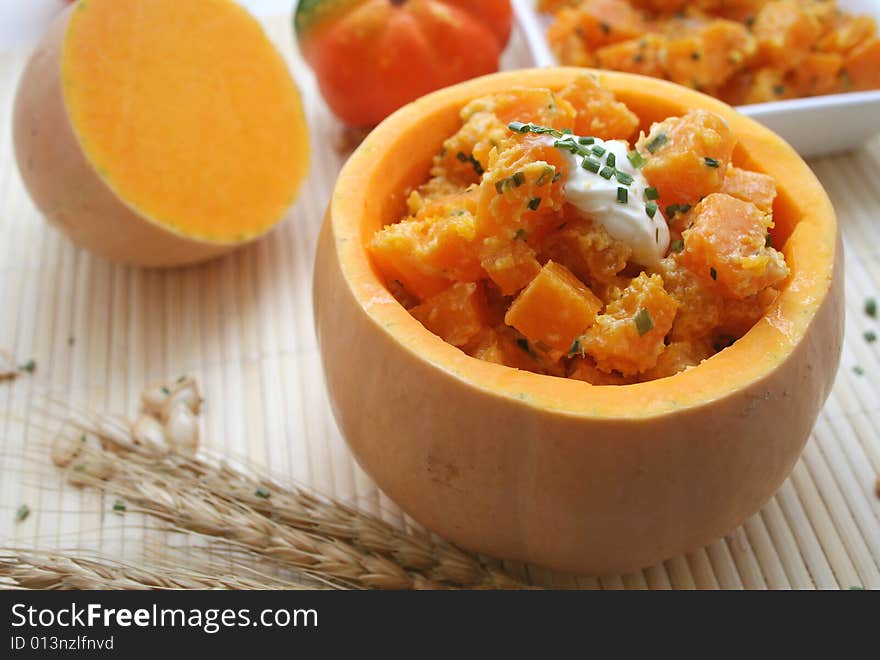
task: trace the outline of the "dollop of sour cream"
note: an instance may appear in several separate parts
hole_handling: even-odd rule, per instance
[[[597,138],[584,138],[574,135],[565,135],[562,140],[545,135],[540,138],[558,146],[567,161],[567,172],[563,189],[566,200],[584,216],[604,227],[611,237],[628,245],[632,250],[631,261],[643,266],[654,266],[666,255],[670,240],[667,223],[656,202],[646,197],[646,190],[652,190],[641,171],[632,164],[628,158],[629,144],[622,140],[604,140]],[[589,158],[594,170],[596,161],[600,164],[599,171],[594,172],[584,167],[584,158]],[[578,154],[563,145],[568,140],[579,145]],[[613,154],[612,165],[608,165],[608,154]],[[615,171],[610,177],[607,167]],[[618,177],[616,172],[622,172],[624,176]],[[581,144],[590,140],[591,144]]]

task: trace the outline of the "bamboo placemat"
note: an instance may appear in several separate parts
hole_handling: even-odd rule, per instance
[[[353,502],[398,524],[408,523],[354,463],[332,419],[324,388],[312,323],[311,278],[317,232],[338,170],[344,159],[334,148],[342,131],[321,102],[312,76],[295,53],[286,17],[267,21],[268,32],[289,59],[306,101],[314,148],[311,175],[291,216],[270,236],[227,257],[200,266],[172,271],[144,271],[115,265],[77,249],[43,222],[23,189],[12,156],[10,124],[14,89],[27,53],[0,53],[0,348],[11,350],[20,361],[36,360],[36,372],[0,386],[0,544],[6,546],[83,547],[136,561],[144,545],[161,548],[167,534],[133,513],[119,516],[97,495],[63,486],[60,476],[40,466],[32,447],[47,440],[46,399],[50,395],[105,411],[135,412],[143,385],[191,373],[199,379],[206,401],[202,446],[268,466],[279,475]],[[835,204],[846,247],[847,330],[841,367],[834,389],[801,460],[777,495],[741,528],[705,548],[632,575],[578,578],[527,566],[508,567],[535,584],[599,588],[880,588],[880,502],[873,492],[880,465],[880,357],[877,346],[866,342],[862,333],[879,325],[861,311],[866,298],[880,294],[880,137],[860,151],[810,162]],[[506,69],[530,65],[528,53],[516,34],[504,61]],[[16,511],[23,503],[33,511],[25,521],[16,523]]]

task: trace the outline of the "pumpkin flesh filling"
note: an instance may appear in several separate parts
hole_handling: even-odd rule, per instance
[[[732,165],[736,137],[722,117],[701,109],[669,117],[638,134],[639,118],[586,74],[558,92],[536,88],[514,89],[474,100],[462,108],[460,129],[446,139],[434,159],[428,179],[409,193],[405,216],[375,232],[368,246],[375,266],[398,301],[429,330],[474,358],[536,373],[571,378],[597,385],[624,385],[667,377],[697,365],[739,340],[771,308],[790,273],[783,254],[773,246],[775,183],[771,176]]]

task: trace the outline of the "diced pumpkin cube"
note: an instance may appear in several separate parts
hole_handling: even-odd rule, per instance
[[[443,176],[448,180],[463,185],[479,182],[488,162],[488,153],[491,148],[498,145],[510,135],[507,125],[503,123],[491,112],[473,112],[454,135],[444,141],[441,152],[435,157],[431,172],[432,176]]]
[[[773,287],[768,287],[742,300],[725,300],[718,329],[723,333],[738,339],[756,324],[778,297],[779,291]]]
[[[486,325],[486,303],[481,286],[476,283],[457,282],[444,291],[427,299],[419,305],[411,309],[410,313],[421,322],[429,330],[454,346],[465,347],[477,337]]]
[[[493,114],[505,127],[512,121],[530,122],[560,129],[572,126],[576,113],[571,104],[549,89],[539,88],[513,88],[508,91],[476,99],[466,105],[461,112],[462,119],[468,122],[474,114],[484,112]]]
[[[756,50],[756,41],[742,24],[726,20],[713,20],[701,29],[691,34],[669,40],[667,46],[665,60],[668,77],[675,82],[703,91],[717,88],[723,84],[736,72],[741,69]]]
[[[595,54],[597,62],[600,68],[622,71],[661,78],[665,77],[665,70],[663,62],[666,45],[666,38],[661,35],[653,34],[646,34],[641,37],[609,45],[598,49]]]
[[[565,371],[559,360],[558,354],[552,355],[539,349],[531,344],[528,340],[515,330],[505,326],[487,329],[481,336],[479,342],[470,355],[486,361],[536,373],[560,376],[565,376]]]
[[[575,357],[569,366],[568,377],[595,385],[622,385],[634,383],[635,379],[631,377],[626,377],[617,372],[607,373],[599,370],[592,358],[587,356],[583,357]]]
[[[846,81],[849,85],[848,89],[857,90],[867,90],[880,88],[880,38],[874,38],[865,42],[851,51],[847,56],[844,65],[844,69],[846,73]]]
[[[649,276],[643,272],[620,293],[619,297],[608,304],[604,312],[578,341],[578,348],[593,358],[598,368],[607,373],[617,371],[627,377],[654,367],[660,354],[664,348],[664,338],[671,328],[678,304],[664,289],[663,280],[656,274]]]
[[[744,91],[744,95],[742,99],[742,104],[752,104],[770,102],[794,98],[794,90],[792,86],[787,84],[785,73],[780,69],[769,67],[764,67],[752,72],[749,78],[748,86]]]
[[[591,326],[602,307],[602,302],[565,267],[550,261],[513,302],[505,317],[505,322],[519,331],[533,343],[539,343],[559,351],[568,351],[573,341]]]
[[[559,62],[564,62],[571,66],[592,67],[595,63],[592,46],[583,38],[581,25],[581,17],[578,11],[572,7],[564,7],[556,15],[547,32],[547,38],[554,55]]]
[[[776,196],[776,188],[775,181],[768,175],[731,166],[727,169],[720,192],[730,195],[744,201],[749,201],[763,211],[770,211]]]
[[[420,220],[409,219],[387,226],[375,234],[369,246],[376,264],[387,281],[397,280],[411,293],[423,300],[446,289],[452,281],[475,281],[484,275],[479,259],[474,216],[464,209],[460,214]]]
[[[664,258],[654,271],[662,277],[665,291],[678,302],[678,309],[669,336],[672,341],[696,341],[703,337],[719,324],[724,302],[713,283],[708,283],[680,263],[681,253],[676,253]]]
[[[578,18],[574,23],[574,30],[591,50],[610,44],[635,38],[648,31],[648,27],[641,13],[635,9],[625,0],[582,0],[572,10]]]
[[[679,204],[693,204],[701,198],[719,189],[724,178],[735,143],[735,137],[724,119],[713,113],[700,109],[690,111],[682,117],[672,117],[653,125],[649,134],[641,137],[637,144],[638,150],[647,160],[642,170],[651,185],[656,188],[664,205]]]
[[[683,371],[688,368],[696,366],[713,354],[711,348],[706,341],[693,342],[687,341],[673,342],[666,346],[659,356],[655,367],[642,373],[641,380],[645,381],[672,376]]]
[[[477,212],[477,231],[482,236],[501,236],[513,239],[522,229],[532,241],[532,234],[541,227],[546,216],[551,216],[564,206],[563,179],[568,166],[560,150],[530,134],[519,136],[504,150],[490,157],[488,169],[480,184]]]
[[[692,226],[683,232],[684,250],[681,255],[681,262],[705,281],[714,282],[726,297],[742,299],[755,294],[762,289],[775,284],[786,278],[789,272],[782,254],[767,245],[768,230],[773,226],[771,215],[761,210],[756,205],[719,193],[710,195],[697,205],[692,212]]]
[[[843,56],[838,53],[827,53],[815,52],[807,55],[800,64],[791,71],[788,77],[796,95],[801,96],[808,96],[828,94],[835,92],[839,88],[841,71],[843,66]]]
[[[819,38],[821,29],[818,21],[800,7],[798,3],[792,0],[777,0],[763,6],[756,16],[752,30],[758,41],[758,58],[766,65],[785,70],[797,66],[810,51],[811,47]]]
[[[602,139],[629,139],[639,125],[638,117],[622,103],[617,101],[610,91],[602,87],[592,76],[584,75],[577,78],[560,92],[560,97],[571,103],[577,110],[577,115],[572,128],[577,135],[598,137]]]
[[[566,214],[567,221],[546,240],[542,255],[567,267],[583,282],[613,283],[617,280],[617,275],[625,268],[633,250],[626,243],[613,239],[601,225],[580,217],[572,211]]]
[[[866,15],[839,14],[834,17],[833,26],[818,42],[817,47],[820,51],[844,54],[873,37],[877,32],[877,25],[875,19]]]
[[[541,265],[536,259],[534,251],[525,240],[517,239],[503,239],[496,237],[485,238],[480,254],[482,266],[488,276],[500,289],[503,295],[514,295],[531,282],[541,269]]]

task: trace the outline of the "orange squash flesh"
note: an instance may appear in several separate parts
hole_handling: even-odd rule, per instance
[[[121,198],[147,216],[191,236],[217,241],[238,241],[266,231],[291,204],[304,171],[302,122],[298,120],[299,100],[284,63],[255,21],[233,2],[210,0],[137,0],[121,3],[111,0],[83,0],[73,13],[64,43],[62,66],[65,98],[73,127],[90,160]]]
[[[475,359],[433,334],[396,301],[371,262],[367,246],[375,231],[403,215],[406,189],[420,185],[444,139],[460,126],[459,111],[468,101],[515,86],[547,87],[560,91],[584,70],[559,68],[497,74],[442,90],[398,111],[369,136],[340,174],[319,242],[314,293],[317,332],[330,396],[337,419],[358,461],[386,493],[422,524],[469,549],[581,573],[634,570],[700,546],[730,531],[758,510],[791,471],[831,386],[839,359],[843,325],[842,254],[833,208],[813,173],[791,148],[771,132],[707,96],[657,80],[622,73],[596,72],[601,82],[637,115],[645,132],[655,122],[699,107],[722,116],[738,139],[730,164],[771,176],[777,185],[771,243],[783,253],[792,273],[766,314],[735,344],[693,368],[670,377],[629,385],[598,385],[530,373]]]

